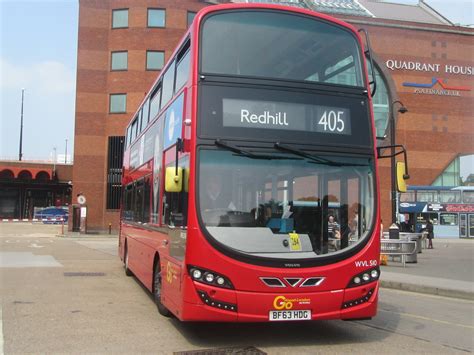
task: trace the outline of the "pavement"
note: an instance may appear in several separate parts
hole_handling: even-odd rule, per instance
[[[434,249],[422,249],[422,253],[417,254],[417,263],[406,263],[404,267],[397,259],[389,261],[387,266],[381,266],[381,287],[386,288],[470,300],[474,300],[474,239],[459,239],[435,238],[433,241]],[[65,237],[72,238],[78,241],[85,240],[91,241],[94,237],[99,238],[109,237],[117,239],[117,234],[108,234],[98,233],[85,235],[77,233],[67,232]],[[96,248],[100,248],[100,244],[104,243],[102,251],[116,256],[116,248],[108,250],[108,243],[97,240]]]
[[[422,249],[422,253],[417,254],[417,263],[406,263],[405,267],[399,262],[389,260],[388,266],[381,266],[381,287],[442,296],[474,300],[474,240],[464,239],[454,239],[434,238],[433,243],[434,249]]]

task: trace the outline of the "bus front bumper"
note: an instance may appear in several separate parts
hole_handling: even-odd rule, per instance
[[[353,319],[370,318],[376,315],[379,283],[376,281],[365,285],[346,289],[318,292],[292,293],[279,292],[267,293],[251,292],[223,289],[198,283],[194,283],[196,295],[191,302],[184,302],[180,319],[184,321],[248,322],[290,321],[343,319],[348,320]]]

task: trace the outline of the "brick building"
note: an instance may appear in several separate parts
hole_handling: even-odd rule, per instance
[[[474,153],[473,92],[474,54],[473,29],[456,26],[421,1],[416,5],[401,5],[370,0],[350,1],[286,0],[279,3],[299,6],[331,14],[369,32],[379,79],[378,93],[375,99],[376,128],[379,136],[390,135],[387,129],[392,110],[397,111],[399,106],[391,104],[400,99],[410,112],[396,117],[396,132],[397,142],[405,145],[409,151],[410,185],[431,185],[440,179],[451,164],[461,156]],[[80,0],[75,133],[75,150],[73,178],[74,186],[73,197],[82,192],[87,198],[89,229],[106,229],[110,222],[115,230],[118,226],[120,197],[121,164],[124,130],[134,112],[198,10],[217,1],[187,0]],[[383,220],[390,221],[390,159],[379,160]],[[381,139],[378,144],[391,143]]]

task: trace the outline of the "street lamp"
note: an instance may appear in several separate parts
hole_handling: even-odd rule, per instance
[[[65,139],[65,159],[64,163],[67,164],[67,147],[68,139]]]
[[[396,163],[395,152],[396,136],[395,113],[394,108],[395,104],[399,104],[400,108],[397,111],[402,114],[408,112],[408,110],[401,101],[397,100],[392,102],[391,106],[390,129],[391,151],[391,191],[392,213],[392,224],[396,223],[397,219],[396,214],[396,199],[397,195],[396,182]]]
[[[19,150],[19,161],[23,160],[22,159],[22,145],[23,127],[23,115],[24,97],[24,93],[25,89],[23,88],[22,88],[22,92],[21,107],[21,118],[20,131]]]

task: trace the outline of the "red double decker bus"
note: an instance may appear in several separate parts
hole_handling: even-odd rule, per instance
[[[200,12],[145,98],[127,128],[123,175],[124,194],[119,245],[119,253],[128,275],[134,274],[153,294],[160,314],[173,314],[181,320],[241,322],[370,318],[376,314],[379,272],[379,221],[375,135],[368,73],[363,42],[354,27],[331,17],[302,9],[258,4],[232,4],[207,7]]]

